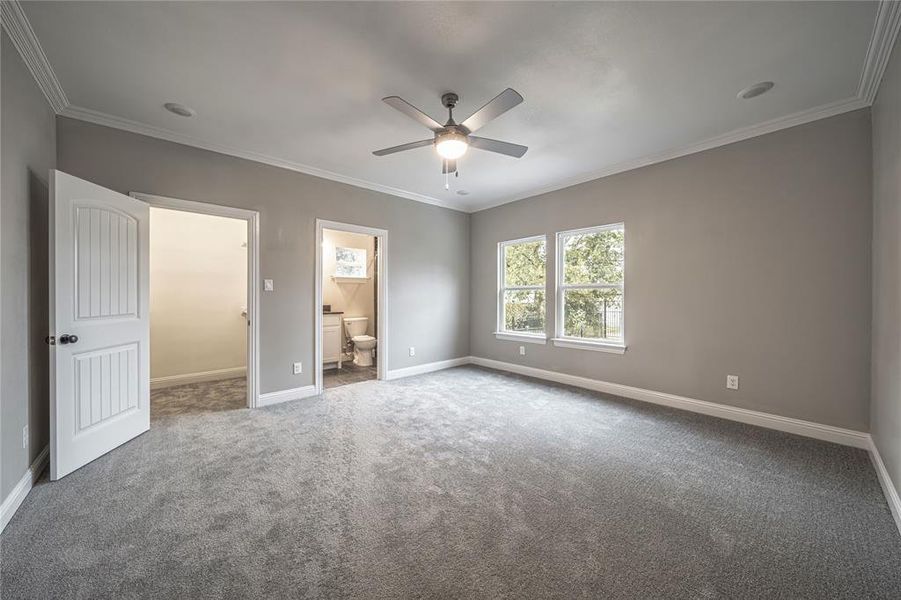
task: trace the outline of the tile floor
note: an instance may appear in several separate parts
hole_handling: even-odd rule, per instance
[[[330,389],[345,385],[370,380],[378,379],[376,360],[372,366],[364,367],[355,366],[352,361],[343,362],[341,369],[332,368],[323,371],[323,383],[324,389]]]

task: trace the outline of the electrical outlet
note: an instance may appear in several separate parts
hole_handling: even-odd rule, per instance
[[[726,389],[739,390],[739,377],[736,375],[727,375],[726,382]]]
[[[294,362],[293,365],[293,374],[297,375],[302,373],[302,363],[300,362]]]
[[[415,356],[415,347],[411,347],[413,346],[409,347],[409,356],[411,357]]]
[[[272,279],[264,279],[264,291],[274,291],[274,283]]]
[[[519,346],[519,353],[521,356],[525,356],[526,354],[526,350],[525,346]]]
[[[22,447],[27,449],[28,445],[29,435],[28,427],[27,425],[23,427],[22,436]]]

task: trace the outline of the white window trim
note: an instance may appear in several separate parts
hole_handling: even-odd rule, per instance
[[[547,343],[547,337],[543,335],[509,332],[496,331],[494,334],[495,338],[500,340],[530,343],[544,345]]]
[[[547,261],[545,265],[545,285],[513,286],[504,287],[504,274],[505,270],[504,259],[505,254],[504,250],[506,246],[539,241],[543,241],[545,245],[545,250],[547,258],[547,236],[543,234],[511,240],[502,241],[498,243],[497,254],[497,317],[495,334],[496,339],[508,341],[521,341],[530,343],[547,344],[546,325],[544,334],[531,334],[504,330],[504,300],[503,296],[505,290],[515,291],[538,290],[545,290],[545,299],[547,303]]]
[[[625,295],[625,268],[622,284],[563,284],[564,272],[564,238],[575,235],[580,235],[596,233],[618,229],[622,229],[625,237],[624,221],[610,224],[556,232],[555,261],[556,268],[555,279],[555,336],[552,340],[556,347],[562,347],[589,350],[619,354],[624,354],[627,348],[626,341]],[[622,343],[611,342],[592,338],[569,337],[564,335],[564,306],[563,297],[566,289],[617,289],[621,291],[623,299],[623,339]],[[625,266],[625,255],[623,261]]]
[[[583,338],[560,338],[556,337],[552,339],[554,346],[559,347],[580,349],[611,353],[616,354],[624,354],[627,348],[625,345],[616,344],[607,342],[589,341]]]

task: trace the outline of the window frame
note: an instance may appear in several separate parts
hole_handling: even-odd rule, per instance
[[[333,274],[333,278],[344,279],[359,279],[363,280],[369,278],[368,270],[369,255],[367,248],[357,248],[346,246],[335,246],[335,270]],[[343,262],[338,259],[338,249],[354,251],[356,253],[362,253],[362,263],[349,263]],[[338,273],[339,267],[340,265],[362,266],[363,271],[363,275],[342,275]]]
[[[548,274],[548,242],[546,233],[532,236],[498,242],[497,255],[497,315],[496,328],[494,334],[497,339],[509,341],[521,341],[529,343],[546,344],[547,340],[547,316],[545,315],[544,329],[542,334],[534,334],[522,332],[507,331],[504,326],[505,320],[504,295],[505,291],[513,291],[542,290],[545,295],[545,307],[547,307],[548,296],[547,292]],[[522,286],[505,286],[505,247],[531,242],[542,241],[545,245],[545,262],[544,283],[540,285]]]
[[[556,268],[555,279],[555,335],[553,342],[555,346],[560,347],[583,349],[618,354],[623,354],[627,348],[626,342],[625,293],[625,267],[626,263],[625,240],[625,226],[623,221],[609,224],[556,232],[555,261]],[[564,276],[565,241],[567,237],[598,233],[613,230],[622,230],[624,243],[623,260],[623,281],[618,284],[565,284]],[[564,304],[564,294],[567,289],[614,289],[619,290],[622,296],[622,342],[614,342],[592,338],[584,338],[565,335]]]

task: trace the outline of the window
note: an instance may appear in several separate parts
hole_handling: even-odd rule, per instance
[[[624,347],[624,224],[616,224],[557,233],[557,290],[556,305],[557,316],[555,345],[621,352]]]
[[[334,276],[338,277],[359,278],[365,278],[367,275],[367,267],[366,263],[367,253],[366,249],[349,248],[335,247],[336,263]]]
[[[501,339],[520,339],[541,343],[545,343],[546,299],[546,240],[544,235],[530,238],[499,243],[498,249],[499,273],[498,324],[496,336]]]

